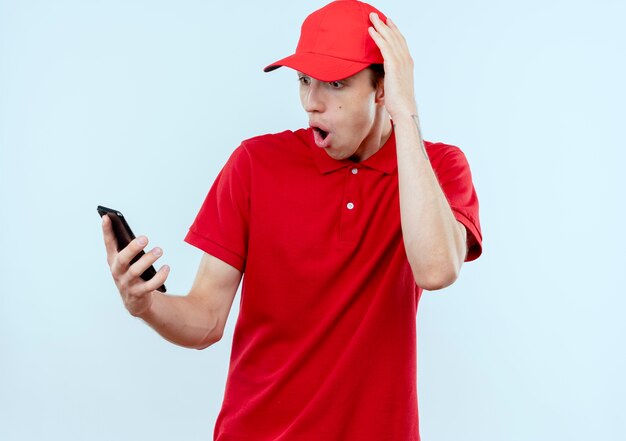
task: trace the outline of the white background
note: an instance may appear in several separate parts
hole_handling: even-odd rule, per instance
[[[205,2],[201,1],[0,1],[0,440],[137,440],[209,440],[222,397],[235,315],[231,316],[224,341],[202,352],[180,348],[163,341],[150,327],[126,313],[108,272],[96,206],[101,204],[122,210],[137,234],[145,234],[166,252],[160,262],[172,266],[167,290],[183,295],[190,287],[202,254],[182,240],[215,176],[232,150],[246,137],[305,126],[307,119],[298,102],[296,75],[287,68],[265,75],[262,67],[294,51],[302,20],[324,1]],[[461,146],[470,163],[481,205],[484,255],[463,267],[460,279],[446,290],[423,294],[419,312],[419,395],[421,430],[423,441],[625,440],[624,271],[624,138],[626,4],[622,1],[459,1],[417,2],[382,0],[375,4],[395,21],[406,36],[415,61],[416,96],[426,139]]]

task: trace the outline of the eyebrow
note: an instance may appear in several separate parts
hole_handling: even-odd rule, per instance
[[[346,78],[328,81],[322,81],[327,83],[336,82],[351,83],[354,79],[354,75],[351,76]],[[298,77],[303,76],[309,77],[315,79],[315,78],[305,73],[296,70],[297,75]]]

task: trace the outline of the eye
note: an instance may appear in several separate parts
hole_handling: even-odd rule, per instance
[[[302,75],[304,76],[298,76],[298,80],[301,85],[308,85],[312,82],[311,81],[310,77]]]
[[[339,89],[344,87],[344,84],[339,81],[332,81],[327,83],[331,86],[331,88],[335,89]]]

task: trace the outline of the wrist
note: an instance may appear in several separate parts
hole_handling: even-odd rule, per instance
[[[420,122],[417,113],[418,112],[410,113],[407,112],[396,116],[391,118],[394,128],[398,128],[409,127],[413,128],[417,127],[418,130],[420,130]]]
[[[418,112],[417,114],[417,109],[409,109],[399,112],[394,112],[394,114],[390,114],[390,116],[394,125],[399,124],[414,124],[419,121]]]
[[[154,303],[155,294],[153,290],[145,294],[145,303],[138,308],[134,311],[131,311],[131,315],[142,319],[147,322],[154,314],[153,308],[155,301]]]

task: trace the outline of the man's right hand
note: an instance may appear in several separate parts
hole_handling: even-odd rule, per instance
[[[118,252],[116,239],[114,235],[109,217],[105,214],[102,218],[103,235],[107,254],[107,260],[115,283],[120,293],[125,306],[131,315],[139,317],[149,310],[152,303],[155,290],[164,284],[169,274],[169,266],[165,265],[159,269],[155,276],[149,281],[145,281],[139,276],[154,263],[163,253],[161,248],[155,247],[130,266],[130,261],[142,250],[148,245],[148,237],[140,236],[131,241],[127,247]]]

